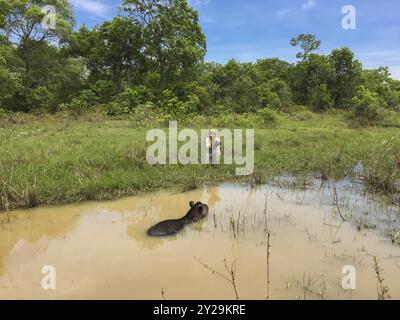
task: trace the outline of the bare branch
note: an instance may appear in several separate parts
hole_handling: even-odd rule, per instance
[[[225,268],[231,277],[229,278],[223,274],[217,271],[208,265],[204,263],[199,259],[196,257],[194,257],[195,260],[205,268],[211,271],[213,275],[215,274],[227,281],[231,284],[234,290],[237,301],[239,298],[236,283],[236,270],[237,260],[235,259],[230,268],[229,268],[225,259],[224,260],[224,264]]]

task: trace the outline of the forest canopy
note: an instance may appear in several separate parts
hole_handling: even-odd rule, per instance
[[[232,59],[225,64],[205,62],[206,39],[199,22],[199,13],[184,0],[124,0],[119,15],[91,29],[85,26],[76,27],[73,11],[68,0],[0,0],[0,109],[9,112],[38,112],[43,113],[70,112],[78,114],[94,110],[100,110],[110,116],[122,116],[139,110],[151,110],[177,118],[196,113],[206,115],[230,112],[241,114],[257,112],[266,113],[269,109],[285,113],[298,104],[319,112],[331,109],[348,110],[353,116],[372,122],[380,117],[385,110],[397,111],[400,107],[400,81],[392,79],[387,67],[370,70],[364,68],[349,48],[339,48],[326,55],[316,53],[322,42],[313,35],[304,33],[288,40],[288,44],[298,48],[297,63],[291,63],[275,58],[265,58],[252,63],[241,63]],[[52,5],[57,9],[56,29],[45,29],[41,23],[46,13],[41,9],[46,5]]]

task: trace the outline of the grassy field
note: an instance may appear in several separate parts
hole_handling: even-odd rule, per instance
[[[190,189],[206,184],[212,184],[225,181],[239,181],[254,184],[265,183],[271,178],[284,174],[288,174],[301,177],[310,174],[323,179],[338,179],[352,176],[354,166],[361,160],[364,166],[363,177],[367,186],[384,193],[397,193],[400,174],[400,145],[399,128],[387,127],[350,128],[342,114],[315,114],[308,112],[301,112],[280,117],[280,121],[274,126],[256,129],[255,152],[255,173],[248,177],[235,177],[235,166],[184,166],[180,165],[150,166],[145,159],[147,147],[145,140],[147,129],[138,127],[137,120],[112,120],[99,116],[88,116],[77,119],[59,115],[53,116],[3,115],[0,120],[0,210],[8,210],[19,207],[31,207],[39,205],[53,205],[88,200],[107,199],[165,188]],[[204,119],[194,121],[198,128],[217,127],[218,119]],[[251,127],[250,120],[246,126]]]

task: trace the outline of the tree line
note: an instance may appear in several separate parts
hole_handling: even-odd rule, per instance
[[[118,16],[91,29],[85,26],[78,28],[68,0],[0,0],[0,109],[27,112],[52,112],[64,111],[80,113],[96,109],[104,110],[109,116],[128,114],[139,108],[150,108],[176,117],[193,113],[211,114],[223,112],[246,113],[269,109],[287,111],[294,105],[304,105],[316,111],[322,111],[333,108],[349,110],[356,116],[372,120],[379,117],[383,110],[398,110],[400,106],[400,82],[391,78],[388,68],[384,67],[372,70],[364,69],[349,48],[339,48],[326,55],[315,53],[322,43],[310,34],[302,34],[290,40],[290,45],[299,48],[296,64],[273,58],[261,59],[253,63],[240,63],[232,59],[225,64],[203,62],[206,52],[206,38],[200,26],[198,12],[188,5],[187,0],[123,0]],[[41,9],[46,5],[53,5],[57,11],[55,29],[43,28],[42,21],[47,14]]]

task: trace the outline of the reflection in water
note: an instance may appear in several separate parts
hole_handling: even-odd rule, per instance
[[[41,242],[43,247],[52,240],[63,237],[76,228],[79,222],[79,216],[80,208],[67,207],[63,210],[43,208],[45,209],[35,210],[34,214],[30,211],[16,211],[8,214],[0,213],[0,276],[4,271],[4,261],[11,250],[21,241],[29,243]]]
[[[215,207],[215,206],[220,200],[219,192],[219,188],[212,188],[206,187],[204,190],[206,196],[204,200],[209,206],[211,208]]]
[[[160,299],[162,287],[167,299],[233,299],[234,294],[229,283],[213,275],[196,261],[194,257],[224,273],[224,258],[229,263],[237,259],[238,296],[245,299],[264,299],[266,294],[266,271],[265,228],[266,218],[271,231],[270,294],[271,299],[321,299],[376,298],[376,279],[371,263],[371,255],[379,256],[386,284],[393,298],[400,298],[400,269],[398,263],[400,248],[391,244],[390,240],[381,235],[399,229],[398,208],[384,207],[341,185],[338,191],[342,211],[351,222],[342,223],[332,202],[330,186],[300,191],[291,191],[269,186],[254,188],[236,185],[223,185],[219,187],[209,187],[181,194],[164,192],[123,199],[118,201],[52,208],[40,208],[29,211],[17,211],[10,213],[10,222],[6,214],[0,215],[0,299],[28,298],[95,299]],[[190,200],[206,202],[211,209],[206,219],[190,226],[176,236],[163,238],[147,237],[146,232],[149,227],[162,220],[180,218],[188,211]],[[45,291],[41,289],[41,267],[51,264],[57,269],[57,291]],[[341,288],[342,266],[355,265],[357,272],[357,290],[350,294]]]

